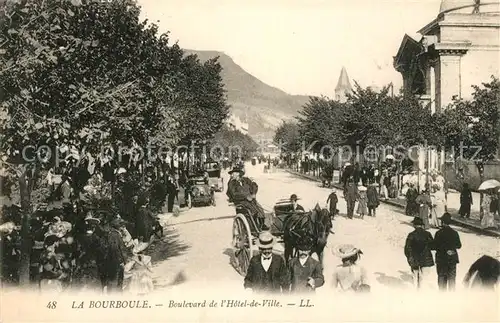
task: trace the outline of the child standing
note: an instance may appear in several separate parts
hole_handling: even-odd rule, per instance
[[[358,189],[359,193],[358,194],[358,202],[359,200],[357,212],[360,218],[363,219],[366,214],[368,213],[367,204],[367,188],[363,186],[360,186]]]
[[[379,205],[380,204],[377,189],[377,184],[373,184],[369,185],[366,192],[367,196],[367,200],[368,214],[370,216],[376,216],[376,209]]]
[[[335,188],[333,188],[332,191],[328,197],[326,203],[328,205],[331,218],[333,220],[334,217],[337,213],[337,209],[338,197],[337,197]]]

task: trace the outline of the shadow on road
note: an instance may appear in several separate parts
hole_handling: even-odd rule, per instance
[[[187,251],[191,247],[179,239],[179,235],[176,230],[167,228],[164,231],[164,237],[160,240],[155,240],[148,249],[147,254],[151,256],[151,260],[153,264],[160,262],[167,259],[181,255]]]
[[[229,260],[229,265],[238,272],[237,268],[236,267],[236,260],[234,252],[235,251],[231,248],[226,248],[223,252],[224,255],[228,256]]]
[[[398,279],[398,277],[389,276],[384,273],[378,272],[374,274],[377,275],[376,280],[381,284],[388,287],[400,289],[403,289],[408,287],[408,275],[412,280],[412,276],[405,272],[400,271],[398,272],[402,274],[401,275]],[[412,281],[411,279],[410,282]]]
[[[200,222],[204,222],[218,220],[234,219],[235,215],[228,215],[230,216],[225,215],[227,216],[222,216],[216,217],[206,218],[191,220],[180,222],[175,222],[174,225],[189,224],[189,223]]]

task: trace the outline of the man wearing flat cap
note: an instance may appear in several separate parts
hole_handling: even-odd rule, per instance
[[[289,291],[290,281],[289,273],[284,260],[281,256],[272,253],[275,242],[274,236],[268,231],[264,231],[259,235],[259,239],[257,244],[261,253],[252,257],[244,281],[244,288],[259,293],[281,293]]]
[[[309,293],[314,292],[316,288],[323,286],[324,282],[323,269],[320,262],[310,257],[312,246],[312,240],[310,239],[304,238],[299,241],[297,249],[298,249],[298,257],[291,259],[289,266],[291,285],[291,293]]]
[[[256,195],[258,191],[258,185],[253,181],[247,177],[244,177],[244,171],[240,168],[234,168],[228,173],[231,175],[231,179],[228,184],[227,195],[230,202],[232,202],[236,205],[240,205],[249,211],[250,215],[255,217],[257,224],[262,228],[264,228],[265,216],[264,210],[256,200]]]
[[[459,258],[456,250],[461,248],[461,241],[458,232],[450,227],[452,219],[450,213],[445,213],[440,218],[442,226],[436,233],[434,239],[433,250],[436,250],[436,266],[438,277],[438,285],[440,290],[454,290],[456,278],[456,267],[459,262]]]

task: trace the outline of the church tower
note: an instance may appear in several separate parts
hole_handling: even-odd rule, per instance
[[[346,102],[347,98],[347,94],[351,94],[353,91],[345,67],[342,67],[341,73],[336,87],[335,90],[335,100],[339,101],[340,102]]]

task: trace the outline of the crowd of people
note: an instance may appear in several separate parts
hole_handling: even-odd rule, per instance
[[[423,189],[418,193],[412,180],[415,174],[409,173],[404,183],[406,196],[412,198],[406,209],[407,214],[414,217],[413,221],[414,231],[408,234],[404,248],[404,253],[413,276],[414,285],[417,290],[430,289],[432,284],[428,274],[435,265],[438,277],[437,285],[440,290],[454,291],[456,283],[456,269],[459,262],[458,250],[463,247],[458,232],[451,227],[452,217],[445,211],[444,204],[437,203],[437,192],[443,188],[443,177],[437,172],[431,175],[432,182],[424,183]],[[302,242],[297,246],[298,255],[287,265],[281,257],[271,254],[275,238],[265,230],[259,237],[258,247],[261,253],[252,258],[244,282],[244,287],[258,292],[291,293],[300,292],[311,292],[324,285],[325,279],[322,270],[322,265],[313,259],[309,260],[311,255],[311,246],[306,242]],[[347,163],[341,180],[344,185],[343,195],[347,206],[347,218],[353,219],[356,201],[358,203],[357,214],[361,219],[365,215],[374,216],[380,203],[379,196],[388,198],[391,194],[385,194],[383,186],[388,193],[389,182],[384,182],[384,174],[389,174],[389,170],[382,171],[381,180],[377,181],[375,172],[367,174],[360,186],[361,177],[354,167]],[[342,245],[334,249],[334,254],[341,258],[342,264],[336,267],[333,274],[331,284],[335,290],[358,292],[370,291],[366,270],[357,263],[363,252],[352,245]],[[500,277],[500,262],[491,256],[483,255],[469,269],[463,282],[468,287],[482,287],[488,289],[494,289]],[[339,213],[337,206],[339,199],[334,188],[327,198],[326,204],[332,218]],[[294,206],[294,211],[300,211],[304,209],[297,203],[297,197],[294,193],[290,199]],[[470,206],[463,202],[460,213],[465,216],[470,215]],[[427,231],[431,226],[438,229],[434,236]],[[461,196],[471,194],[466,184]],[[434,257],[432,251],[436,252]]]
[[[325,278],[323,272],[323,267],[320,262],[311,257],[311,242],[304,238],[298,245],[298,254],[287,265],[282,257],[273,253],[273,248],[275,243],[275,237],[265,230],[259,235],[258,246],[261,254],[252,257],[244,281],[244,288],[259,293],[299,294],[308,293],[314,293],[316,289],[322,287],[325,283]],[[371,289],[368,283],[366,270],[357,264],[362,251],[352,245],[341,245],[334,250],[334,254],[341,259],[342,264],[336,267],[332,277],[331,284],[333,289],[348,292],[367,292]]]

